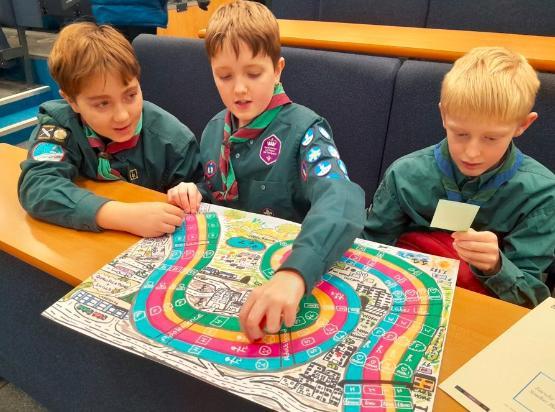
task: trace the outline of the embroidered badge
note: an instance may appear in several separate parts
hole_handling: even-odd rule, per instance
[[[335,172],[333,172],[326,176],[327,179],[338,180],[342,178],[342,176]]]
[[[345,164],[341,159],[337,159],[337,163],[341,171],[346,175],[348,175],[348,172]]]
[[[308,151],[306,155],[306,160],[311,163],[315,162],[321,157],[322,153],[322,152],[319,146],[312,146]]]
[[[332,157],[333,157],[337,159],[340,157],[338,152],[334,145],[329,145],[327,146],[328,152]]]
[[[306,181],[308,176],[308,174],[307,165],[305,161],[302,161],[301,164],[301,176],[303,181]]]
[[[59,145],[54,143],[44,142],[40,142],[34,146],[31,152],[31,156],[34,160],[41,161],[51,161],[58,162],[64,159],[65,155],[64,149]]]
[[[209,160],[205,165],[205,177],[209,179],[213,177],[216,173],[217,168],[216,163],[214,160]]]
[[[42,125],[39,131],[37,136],[37,140],[49,140],[53,139],[53,134],[56,127],[55,125]]]
[[[129,180],[132,181],[137,180],[139,176],[138,177],[138,173],[137,169],[131,169],[128,174]]]
[[[301,144],[306,147],[307,146],[311,143],[314,137],[314,132],[312,128],[309,128],[303,138]]]
[[[262,208],[262,214],[266,215],[267,216],[274,216],[274,213],[272,209],[268,208],[264,208],[263,210]]]
[[[264,139],[260,151],[260,157],[263,162],[268,165],[275,163],[278,159],[281,151],[281,141],[276,135],[272,135]]]
[[[42,125],[39,130],[37,137],[37,141],[53,141],[58,143],[63,144],[67,138],[69,134],[67,130],[61,127],[54,125]]]
[[[328,174],[332,167],[331,162],[327,160],[324,160],[317,164],[314,169],[314,173],[318,176],[320,177],[324,176]]]
[[[327,130],[322,127],[319,127],[319,131],[322,135],[323,136],[330,141],[331,137]]]
[[[67,131],[65,129],[61,128],[56,128],[58,129],[54,130],[53,135],[54,140],[60,143],[63,143],[66,139],[68,135]]]

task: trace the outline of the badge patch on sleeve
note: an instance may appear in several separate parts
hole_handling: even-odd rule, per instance
[[[307,146],[311,143],[314,137],[314,132],[312,128],[309,128],[303,138],[301,144],[306,147]]]
[[[321,127],[318,127],[320,134],[325,138],[329,140],[331,139],[331,137],[327,130],[320,126]]]
[[[320,159],[322,152],[319,146],[312,146],[308,151],[306,155],[306,160],[311,163],[313,163]]]
[[[327,175],[330,171],[332,167],[331,162],[327,160],[324,160],[319,163],[315,166],[314,171],[315,175],[321,177]]]
[[[68,130],[60,126],[52,125],[44,124],[46,125],[41,125],[37,137],[37,141],[50,141],[55,142],[60,144],[64,144],[69,134]]]
[[[65,150],[59,145],[54,143],[46,142],[40,142],[34,146],[31,152],[31,156],[34,160],[41,161],[51,161],[58,162],[63,160],[65,156]]]
[[[340,157],[338,152],[336,148],[332,145],[328,145],[327,147],[328,151],[329,154],[333,157],[337,159],[341,158]]]

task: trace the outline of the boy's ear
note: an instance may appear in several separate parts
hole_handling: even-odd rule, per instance
[[[79,107],[75,101],[61,89],[59,91],[60,94],[66,102],[70,105],[73,111],[77,113],[80,113]]]
[[[518,137],[522,135],[528,128],[528,127],[536,121],[539,115],[535,112],[530,112],[526,117],[520,124],[516,132],[514,137]]]
[[[275,77],[276,75],[275,82],[276,84],[280,82],[280,80],[281,74],[285,67],[285,59],[282,57],[281,56],[277,63],[275,69]]]

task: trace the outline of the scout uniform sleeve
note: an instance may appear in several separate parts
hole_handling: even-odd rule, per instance
[[[18,184],[18,192],[21,205],[33,217],[62,226],[83,230],[97,231],[101,230],[96,223],[96,214],[98,210],[108,199],[99,197],[84,189],[78,187],[72,182],[79,174],[78,166],[81,161],[81,155],[76,144],[70,142],[70,131],[54,124],[41,124],[33,131],[31,137],[31,144],[27,160],[23,161],[21,165],[22,172]]]
[[[164,188],[164,192],[168,190],[181,182],[186,182],[199,183],[202,177],[202,166],[200,159],[199,147],[194,134],[188,129],[182,126],[174,141],[182,143],[173,147],[174,151],[168,158],[165,173],[167,177],[164,181],[168,182],[168,187]]]
[[[349,180],[346,167],[340,158],[327,123],[323,120],[314,124],[306,133],[301,142],[298,161],[299,168],[300,190],[311,206],[303,221],[301,231],[295,241],[290,255],[279,269],[290,269],[298,271],[305,279],[306,293],[310,293],[315,283],[319,281],[325,272],[352,244],[355,238],[360,235],[364,221],[364,192],[359,186]]]
[[[525,219],[520,222],[514,230],[503,238],[503,249],[501,253],[501,269],[496,275],[486,276],[479,270],[471,266],[473,271],[500,299],[532,308],[551,295],[549,289],[541,279],[541,275],[551,263],[554,257],[555,243],[555,207],[551,205],[534,211]]]
[[[372,205],[368,208],[364,231],[362,235],[364,239],[386,244],[394,244],[400,235],[404,233],[410,221],[408,217],[402,210],[400,203],[396,194],[396,184],[394,174],[391,168],[386,172],[385,176],[374,195]]]

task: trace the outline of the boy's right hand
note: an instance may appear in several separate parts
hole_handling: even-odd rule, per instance
[[[99,210],[97,214],[97,223],[101,228],[125,231],[143,237],[157,237],[169,233],[173,233],[177,227],[181,225],[185,216],[185,212],[181,209],[173,205],[161,202],[126,203],[114,201],[111,201],[104,204]]]
[[[202,199],[202,195],[194,183],[187,183],[181,182],[176,186],[168,190],[167,194],[168,202],[181,208],[187,213],[197,213],[199,209]]]

